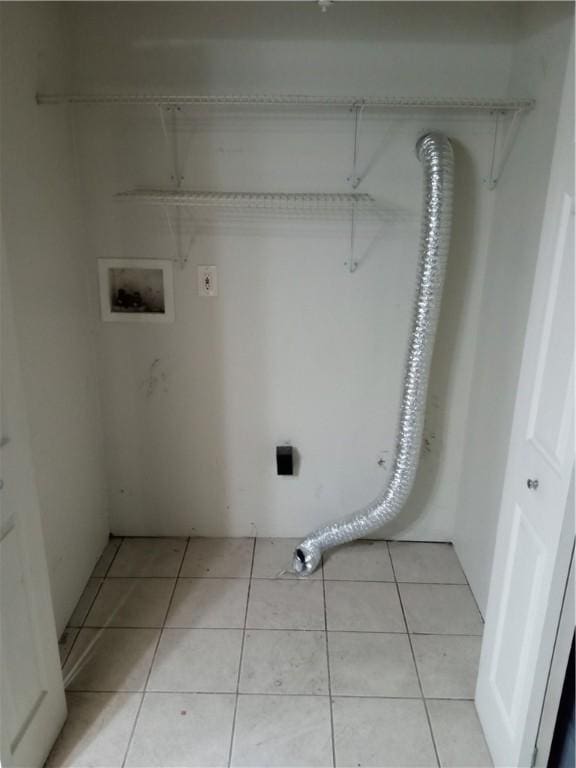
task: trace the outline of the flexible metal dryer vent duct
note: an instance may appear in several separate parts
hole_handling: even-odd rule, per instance
[[[369,505],[339,521],[328,524],[311,533],[295,550],[292,567],[295,572],[304,575],[312,573],[320,563],[322,552],[341,544],[366,536],[396,517],[401,510],[412,488],[417,470],[421,448],[428,381],[434,342],[442,294],[451,229],[453,185],[453,151],[449,139],[440,133],[429,133],[420,138],[416,146],[416,153],[423,166],[424,178],[424,198],[421,234],[418,286],[413,315],[412,328],[405,374],[395,458],[390,478],[383,492]]]

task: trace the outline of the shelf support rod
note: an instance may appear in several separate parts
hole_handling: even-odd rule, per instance
[[[488,189],[494,190],[502,175],[506,163],[519,130],[521,118],[525,110],[523,109],[517,109],[513,113],[510,123],[508,127],[499,154],[498,151],[500,128],[502,119],[506,114],[501,111],[495,112],[495,123],[489,174],[486,181]]]
[[[359,258],[356,259],[356,268],[362,265],[362,264],[368,257],[376,244],[383,236],[387,229],[390,225],[388,221],[383,221],[371,241],[362,253]]]
[[[353,189],[357,189],[362,180],[362,177],[358,175],[358,167],[360,136],[360,125],[363,112],[366,106],[365,100],[359,100],[352,106],[351,110],[354,114],[354,132],[352,174],[346,180],[351,183]]]
[[[175,190],[181,189],[184,178],[181,168],[180,155],[178,141],[178,114],[181,110],[180,106],[173,104],[166,105],[156,104],[158,111],[163,135],[168,153],[171,159],[172,169],[171,180]],[[167,206],[163,206],[170,232],[174,241],[176,253],[176,259],[182,269],[186,266],[194,237],[193,232],[189,245],[184,252],[182,245],[182,223],[181,219],[182,213],[179,206],[175,213],[176,222],[175,226],[170,218]],[[165,111],[170,113],[170,131],[166,124]]]
[[[356,206],[352,204],[351,213],[350,244],[350,249],[348,265],[349,274],[353,274],[356,270],[357,264],[355,257],[355,248],[356,226]]]
[[[177,218],[177,222],[175,227],[170,215],[170,206],[165,203],[161,206],[165,216],[169,232],[173,240],[176,253],[176,259],[182,270],[187,263],[194,243],[196,234],[195,231],[193,218],[189,216],[188,221],[191,228],[191,232],[189,240],[185,249],[182,246],[181,207],[177,207],[176,214]]]

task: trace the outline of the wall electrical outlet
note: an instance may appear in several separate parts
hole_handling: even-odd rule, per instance
[[[217,267],[215,266],[198,266],[198,292],[199,296],[208,297],[216,297],[218,294]]]

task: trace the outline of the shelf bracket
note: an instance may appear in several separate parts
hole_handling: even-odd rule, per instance
[[[350,249],[350,261],[346,263],[350,273],[356,272],[359,267],[367,260],[376,244],[381,240],[391,223],[381,215],[377,215],[380,221],[380,225],[371,240],[358,256],[355,244],[355,238],[356,232],[355,230],[357,222],[353,219],[352,223]]]
[[[160,120],[162,131],[166,146],[167,153],[170,159],[172,172],[170,178],[173,185],[176,189],[180,188],[184,179],[181,167],[178,140],[177,125],[178,115],[181,111],[181,107],[176,104],[170,105],[166,105],[156,104]],[[170,128],[168,127],[166,119],[166,114],[171,115]]]
[[[489,190],[494,190],[500,179],[518,133],[520,126],[521,118],[526,111],[523,107],[514,111],[505,130],[504,136],[501,138],[502,125],[507,113],[503,111],[496,111],[492,113],[494,117],[494,128],[489,175],[484,180]]]
[[[356,268],[359,266],[367,259],[375,245],[379,242],[384,235],[386,231],[389,226],[389,222],[383,222],[369,244],[367,246],[364,251],[358,259],[356,259]]]
[[[356,225],[356,210],[355,206],[352,206],[351,211],[350,234],[350,243],[349,258],[347,264],[349,273],[352,274],[356,271],[358,264],[356,260],[355,253]]]
[[[366,101],[362,99],[355,102],[350,110],[354,115],[354,128],[353,151],[352,172],[347,178],[353,189],[357,189],[361,182],[363,177],[358,174],[358,167],[360,140],[361,119],[366,105]]]
[[[167,152],[170,159],[172,172],[169,178],[176,191],[181,189],[184,178],[178,136],[178,119],[181,114],[182,107],[175,103],[166,105],[156,104]],[[170,233],[174,241],[176,257],[175,259],[182,270],[187,263],[195,237],[194,227],[192,223],[192,234],[185,248],[183,245],[182,226],[182,211],[178,207],[175,212],[175,224],[172,220],[167,206],[163,207]],[[170,126],[167,125],[166,115],[170,116]],[[184,154],[185,159],[188,153],[189,144]]]
[[[174,224],[170,215],[170,207],[163,203],[162,209],[164,213],[169,231],[174,243],[175,255],[175,260],[183,270],[189,259],[196,236],[193,219],[188,217],[187,222],[191,228],[191,233],[185,248],[183,245],[182,222],[182,210],[178,206],[175,211],[176,221]]]

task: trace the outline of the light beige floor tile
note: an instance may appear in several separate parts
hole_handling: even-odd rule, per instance
[[[466,579],[452,545],[445,543],[396,542],[390,542],[390,552],[395,572],[398,582],[442,583],[449,584],[467,584]]]
[[[60,662],[62,666],[64,665],[79,631],[78,628],[67,627],[62,634],[59,640],[58,647],[59,645]]]
[[[87,616],[104,579],[96,578],[90,578],[67,624],[71,627],[81,627]]]
[[[413,643],[416,660],[425,697],[430,698],[473,699],[474,695],[481,647],[481,637],[463,636],[413,635]]]
[[[164,629],[148,683],[148,690],[153,691],[224,693],[236,691],[238,676],[242,639],[242,630],[170,629]]]
[[[277,578],[288,579],[320,579],[322,575],[322,567],[321,564],[314,573],[307,577],[301,577],[293,573],[282,573],[282,571],[291,569],[294,551],[302,539],[278,538],[260,538],[256,540],[254,557],[253,578],[262,578],[273,579]]]
[[[143,689],[150,667],[160,630],[152,629],[132,629],[110,628],[105,630],[84,628],[80,632],[64,667],[64,676],[70,690],[93,691],[138,691]]]
[[[346,580],[394,582],[394,575],[389,555],[387,541],[358,541],[335,548],[324,556],[324,577],[328,580]]]
[[[246,578],[250,577],[254,544],[254,540],[249,538],[196,538],[190,540],[182,567],[181,576],[186,577],[242,577]]]
[[[85,626],[100,627],[104,626],[127,627],[161,627],[164,621],[175,582],[175,579],[158,579],[148,578],[142,579],[133,578],[129,579],[107,579],[102,586],[94,603],[85,621]]]
[[[340,630],[382,632],[405,632],[406,629],[395,583],[347,582],[325,582],[327,620],[328,630]]]
[[[422,700],[353,698],[335,698],[333,702],[334,732],[336,760],[337,767],[409,768],[416,766],[431,768],[436,765],[435,752]]]
[[[248,693],[307,694],[328,694],[328,686],[326,640],[325,633],[320,631],[262,630],[248,630],[246,634],[244,646],[240,684],[240,692]]]
[[[123,539],[114,537],[115,538],[110,538],[92,573],[93,578],[106,576],[109,568]]]
[[[174,594],[166,622],[166,627],[197,628],[242,628],[244,624],[249,583],[249,579],[179,579]]]
[[[253,580],[251,587],[247,618],[247,627],[257,629],[325,629],[324,614],[323,586],[321,581],[309,581]]]
[[[482,635],[483,625],[481,617],[469,587],[460,585],[399,584],[399,588],[406,615],[409,631],[416,633],[440,634]]]
[[[133,768],[201,768],[208,767],[223,768],[227,765],[232,728],[235,696],[226,694],[212,695],[178,693],[174,694],[148,694],[145,697],[127,759],[126,765]]]
[[[131,732],[137,713],[141,698],[141,694],[129,693],[116,693],[79,692],[67,694],[68,719],[55,744],[45,768],[116,768],[122,765]]]
[[[427,703],[437,748],[442,768],[489,768],[493,765],[476,712],[473,701],[441,701],[429,700]]]
[[[300,767],[310,768],[314,766],[325,768],[332,765],[330,710],[328,697],[285,696],[239,696],[231,766],[247,766],[251,768]]]
[[[358,633],[350,632],[328,632],[328,638],[332,694],[337,695],[399,697],[411,698],[420,696],[420,689],[407,634]]]
[[[109,577],[176,577],[182,561],[186,545],[186,538],[125,538],[122,543],[108,573]]]

